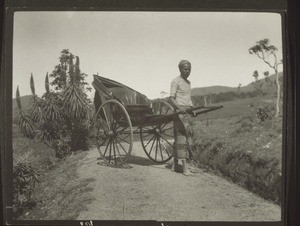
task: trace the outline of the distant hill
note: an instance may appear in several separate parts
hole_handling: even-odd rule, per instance
[[[235,91],[238,89],[236,88],[224,86],[211,86],[209,87],[203,87],[193,88],[192,91],[192,96],[208,94],[217,94],[223,92]]]
[[[20,98],[21,102],[21,106],[24,111],[29,110],[30,108],[30,106],[32,95],[25,95],[27,96],[23,96]],[[12,105],[12,112],[13,116],[12,114],[13,120],[17,115],[18,107],[17,105],[16,98],[13,98]]]
[[[218,94],[222,92],[224,92],[223,93],[232,91],[236,92],[238,91],[237,87],[219,86],[213,86],[209,87],[201,87],[193,88],[192,91],[192,96],[195,96],[209,94]],[[252,84],[251,82],[250,84],[241,87],[240,91],[243,92],[250,92],[255,91],[255,89]],[[259,79],[259,83],[260,82],[263,84],[262,89],[267,92],[271,92],[270,88],[267,84],[264,77],[263,79]],[[276,75],[274,74],[269,76],[270,81],[273,82],[276,80]],[[283,77],[282,76],[283,72],[279,72],[279,76]]]

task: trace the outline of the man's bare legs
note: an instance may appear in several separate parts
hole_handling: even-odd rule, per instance
[[[192,175],[194,174],[192,173],[188,170],[187,163],[186,159],[182,159],[182,162],[183,174],[187,176]],[[178,170],[178,160],[177,158],[173,158],[173,163],[172,168],[171,170],[175,172],[179,171]]]
[[[187,167],[187,162],[185,158],[183,161],[182,159],[183,173],[183,174],[187,176],[192,175],[194,174],[190,172]]]
[[[178,169],[178,159],[174,157],[173,156],[173,160],[172,171],[175,171],[175,173]]]

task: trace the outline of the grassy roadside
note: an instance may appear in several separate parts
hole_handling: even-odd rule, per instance
[[[208,169],[224,176],[266,199],[273,201],[278,204],[280,203],[281,185],[281,175],[282,143],[281,118],[269,120],[258,123],[253,116],[247,116],[234,117],[223,119],[212,119],[208,125],[205,119],[204,121],[199,120],[194,122],[195,131],[194,133],[195,155],[195,160],[199,167]]]
[[[75,220],[79,213],[81,211],[85,208],[84,206],[92,201],[92,199],[89,195],[89,193],[92,189],[90,184],[95,179],[87,178],[83,180],[79,178],[76,171],[78,167],[78,163],[86,154],[86,152],[81,152],[75,153],[67,158],[60,160],[55,157],[55,151],[40,141],[30,140],[22,135],[17,126],[13,125],[13,138],[14,164],[21,162],[32,165],[39,173],[39,183],[37,183],[30,202],[34,203],[34,208],[19,208],[21,215],[16,216],[16,220]]]

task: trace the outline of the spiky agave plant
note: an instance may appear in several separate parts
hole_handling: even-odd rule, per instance
[[[16,99],[17,105],[19,110],[17,118],[17,124],[21,130],[22,133],[27,137],[32,139],[34,136],[34,126],[32,121],[30,117],[28,117],[22,109],[20,96],[19,87],[18,85],[16,93]]]
[[[43,96],[44,103],[43,110],[47,119],[47,120],[59,123],[62,123],[62,119],[61,112],[60,108],[61,96],[57,93],[50,92],[49,83],[48,72],[46,75],[45,82],[45,86],[46,92]]]
[[[44,115],[42,111],[43,101],[42,99],[38,97],[35,93],[35,88],[33,74],[31,73],[30,83],[30,87],[33,95],[31,103],[31,109],[30,114],[31,112],[31,118],[34,123],[41,124],[44,122]]]
[[[82,76],[85,76],[80,73],[79,64],[79,58],[80,57],[76,56],[76,62],[73,66],[73,55],[70,55],[70,66],[69,77],[70,75],[69,83],[64,89],[62,93],[63,98],[62,107],[67,123],[68,129],[70,132],[71,136],[72,150],[83,149],[87,148],[87,134],[89,130],[90,124],[90,107],[91,103],[86,94],[84,88],[84,84]]]
[[[47,72],[45,80],[45,87],[46,91],[42,98],[35,98],[35,103],[33,106],[32,116],[37,124],[36,136],[41,139],[45,141],[49,146],[52,146],[54,141],[60,137],[60,132],[63,125],[63,119],[61,115],[59,95],[50,91],[48,74]],[[35,83],[30,83],[33,84],[33,88]]]
[[[71,134],[72,150],[76,150],[82,148],[84,149],[86,145],[86,130],[88,130],[89,122],[89,101],[86,94],[85,94],[83,89],[79,85],[78,83],[73,83],[66,87],[63,93],[64,98],[63,101],[63,111],[68,122],[69,122],[68,126],[68,130],[69,130]]]

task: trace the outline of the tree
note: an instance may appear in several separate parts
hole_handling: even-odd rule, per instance
[[[259,81],[258,80],[259,75],[257,70],[256,69],[253,73],[253,77],[255,78],[255,81]]]
[[[241,84],[240,82],[237,88],[237,92],[240,93],[241,91]]]
[[[269,80],[269,71],[265,71],[264,74],[266,82],[270,81]]]
[[[33,95],[32,100],[32,108],[30,114],[30,121],[28,121],[24,116],[22,121],[31,122],[31,124],[34,129],[33,133],[35,137],[38,137],[45,141],[48,145],[53,146],[56,150],[57,154],[61,157],[67,154],[71,151],[75,151],[81,149],[87,149],[88,145],[88,135],[91,124],[91,117],[92,107],[91,102],[88,98],[86,92],[90,89],[85,81],[86,74],[80,72],[79,56],[74,56],[68,49],[63,49],[59,58],[59,64],[55,66],[54,70],[50,75],[52,81],[50,84],[48,73],[46,74],[45,83],[45,87],[46,91],[41,98],[36,96],[35,91],[33,75],[31,75],[30,83],[31,89]],[[21,103],[17,103],[19,107],[21,113]],[[50,89],[50,85],[54,88],[54,91]],[[72,61],[76,59],[75,65]],[[19,91],[17,88],[17,97]],[[28,129],[23,131],[29,131]]]
[[[252,84],[256,91],[257,95],[261,96],[263,94],[262,89],[262,85],[263,85],[258,79],[259,75],[257,70],[256,69],[253,73],[253,75],[252,75],[255,79],[255,80]]]
[[[276,110],[275,117],[278,117],[279,115],[280,110],[279,106],[280,102],[280,97],[281,89],[279,79],[278,66],[283,62],[278,60],[277,54],[278,50],[275,46],[270,44],[270,40],[268,39],[264,39],[259,41],[253,46],[248,50],[250,54],[254,54],[255,55],[259,58],[271,68],[275,71],[276,77],[277,91],[277,95]]]

